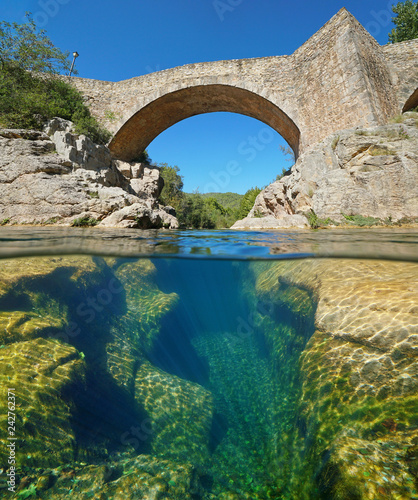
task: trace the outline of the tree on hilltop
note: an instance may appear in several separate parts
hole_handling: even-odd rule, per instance
[[[392,18],[392,22],[395,24],[395,28],[389,33],[389,42],[394,43],[418,38],[418,1],[414,2],[411,0],[405,0],[404,2],[400,2],[392,6],[392,10],[396,15],[396,17]]]

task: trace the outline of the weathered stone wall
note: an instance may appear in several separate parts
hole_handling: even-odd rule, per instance
[[[389,117],[401,111],[406,101],[417,87],[418,42],[413,41],[382,48],[345,8],[334,17],[291,56],[285,56],[191,64],[118,82],[105,82],[76,78],[71,79],[74,85],[83,92],[92,111],[115,135],[109,146],[114,156],[129,161],[146,148],[153,139],[166,129],[181,120],[194,115],[216,111],[226,111],[244,114],[258,119],[269,125],[286,139],[297,155],[335,131],[360,126],[370,126],[386,123]]]

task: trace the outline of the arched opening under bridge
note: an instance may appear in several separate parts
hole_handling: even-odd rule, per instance
[[[277,131],[288,143],[297,157],[299,152],[300,136],[299,128],[289,116],[276,105],[263,96],[248,90],[228,85],[215,84],[195,86],[167,93],[153,100],[134,112],[116,133],[109,146],[114,157],[127,161],[131,161],[138,157],[158,135],[173,125],[187,118],[201,114],[216,112],[229,112],[242,114],[259,120]]]

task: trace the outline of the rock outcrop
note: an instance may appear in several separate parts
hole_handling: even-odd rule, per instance
[[[365,129],[345,130],[332,135],[301,156],[291,170],[290,174],[271,184],[258,195],[253,208],[247,218],[234,224],[233,229],[263,228],[263,217],[269,220],[269,226],[273,226],[271,217],[276,218],[276,228],[293,226],[300,227],[300,218],[289,219],[290,216],[306,216],[313,210],[320,219],[329,218],[337,222],[344,220],[344,215],[360,215],[396,221],[406,218],[418,218],[418,113],[406,113],[403,117],[403,123],[399,123]]]
[[[83,135],[74,134],[71,122],[56,118],[49,122],[43,131],[0,129],[0,221],[18,224],[72,224],[75,218],[85,218],[94,220],[104,226],[135,227],[141,228],[178,227],[177,219],[172,215],[170,207],[166,210],[158,204],[157,199],[163,187],[163,181],[157,168],[137,163],[124,164],[113,160],[107,147],[94,144],[90,139]]]

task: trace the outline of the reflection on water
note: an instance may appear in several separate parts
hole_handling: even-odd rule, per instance
[[[39,227],[0,227],[0,257],[58,254],[88,254],[138,257],[151,255],[156,256],[210,258],[233,258],[237,260],[252,258],[301,258],[310,256],[323,257],[372,258],[410,260],[418,260],[418,234],[416,229],[399,228],[387,229],[376,228],[372,229],[321,230],[246,231],[213,230],[209,231],[178,231],[118,229]]]
[[[159,499],[354,499],[417,498],[418,474],[418,263],[371,259],[220,260],[49,255],[51,256],[0,260],[0,377],[1,381],[0,424],[0,498],[88,499],[154,498]]]

